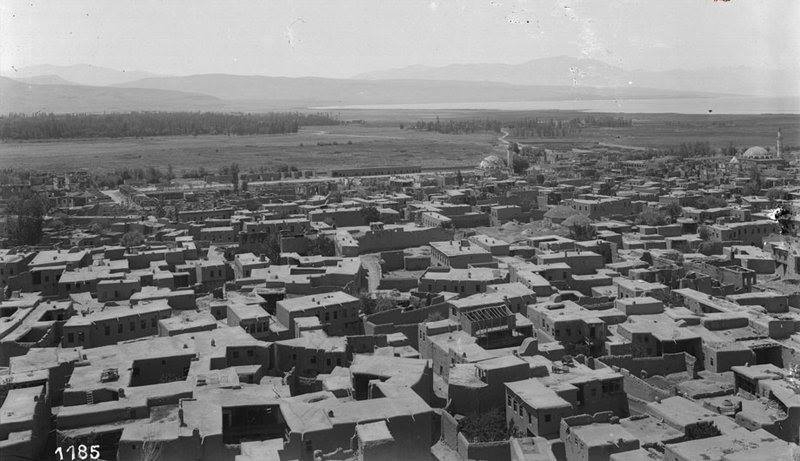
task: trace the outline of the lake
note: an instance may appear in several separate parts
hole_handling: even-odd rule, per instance
[[[800,114],[800,97],[713,97],[708,98],[642,99],[586,100],[480,102],[465,102],[397,104],[354,105],[315,107],[320,110],[352,109],[413,110],[479,109],[490,110],[565,110],[595,112],[629,113],[734,114]]]

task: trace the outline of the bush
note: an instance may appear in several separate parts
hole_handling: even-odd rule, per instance
[[[583,215],[577,214],[567,218],[562,222],[562,226],[569,230],[569,234],[570,238],[580,241],[589,240],[593,239],[596,235],[596,231],[591,225],[591,220]]]
[[[519,156],[515,156],[512,161],[512,167],[515,174],[522,174],[530,167],[530,163],[528,159],[524,157]]]
[[[702,242],[698,248],[698,252],[704,255],[708,256],[712,255],[716,253],[716,245],[712,242]]]
[[[486,412],[480,413],[476,412],[469,415],[462,419],[459,425],[459,429],[464,435],[468,441],[473,443],[488,442],[506,440],[511,436],[511,432],[506,425],[505,412],[500,408],[494,408]]]
[[[323,236],[319,236],[311,242],[311,245],[309,250],[311,254],[315,255],[326,256],[335,256],[336,252],[335,244],[333,240],[327,237]]]
[[[700,199],[696,202],[696,207],[700,209],[719,208],[727,206],[727,201],[719,197],[713,196],[705,196]]]
[[[644,224],[650,226],[657,226],[664,225],[672,223],[669,216],[665,211],[657,210],[652,208],[648,208],[640,213],[638,217],[638,224]]]
[[[362,209],[360,212],[366,225],[374,222],[381,221],[380,213],[377,208],[373,206],[369,206]]]
[[[368,293],[364,292],[359,295],[362,307],[362,313],[368,315],[392,309],[397,307],[397,302],[394,298],[382,295],[373,297]]]
[[[136,231],[132,231],[124,234],[121,239],[121,245],[128,248],[134,246],[141,245],[145,240],[144,236],[140,233]]]

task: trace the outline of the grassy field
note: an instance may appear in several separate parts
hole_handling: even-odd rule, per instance
[[[378,126],[348,125],[347,126],[309,127],[296,134],[280,135],[169,137],[50,141],[46,142],[0,142],[0,165],[7,167],[53,171],[80,170],[113,170],[117,168],[154,166],[162,169],[171,164],[176,172],[203,167],[211,171],[236,161],[243,170],[253,168],[276,168],[282,165],[293,165],[299,168],[325,170],[340,167],[418,164],[427,167],[476,164],[497,145],[497,136],[489,133],[478,133],[467,135],[448,135],[402,130],[397,126]]]
[[[783,115],[667,114],[617,114],[589,113],[578,111],[515,111],[453,110],[345,110],[338,113],[342,119],[363,119],[373,124],[395,126],[400,122],[439,119],[454,119],[487,118],[506,120],[527,118],[556,119],[580,118],[589,115],[623,117],[633,120],[633,126],[625,128],[587,128],[572,140],[647,147],[663,147],[688,142],[709,141],[713,147],[726,147],[731,143],[740,147],[749,147],[755,145],[765,145],[774,146],[777,128],[782,128],[785,146],[800,146],[800,115]],[[525,139],[520,141],[535,143],[542,139]],[[566,141],[563,137],[557,141]]]
[[[476,165],[483,156],[497,151],[497,135],[490,133],[476,133],[464,135],[448,135],[399,129],[400,124],[422,119],[475,118],[497,118],[503,120],[519,118],[571,118],[586,115],[580,112],[558,111],[412,110],[344,110],[337,113],[343,120],[367,120],[367,125],[356,124],[326,127],[306,127],[296,134],[284,135],[168,137],[52,141],[40,142],[0,142],[0,167],[49,171],[87,170],[98,171],[129,167],[155,167],[164,169],[171,164],[176,172],[203,167],[212,171],[236,161],[243,169],[276,168],[282,165],[293,165],[303,169],[327,170],[338,167],[417,164],[426,167]],[[709,141],[713,147],[724,147],[731,143],[742,148],[757,145],[774,146],[777,127],[782,127],[785,146],[800,146],[800,115],[691,115],[669,114],[627,114],[634,121],[631,128],[588,128],[571,140],[598,142],[637,147],[662,147],[686,142]],[[534,144],[542,139],[526,139],[521,141]]]

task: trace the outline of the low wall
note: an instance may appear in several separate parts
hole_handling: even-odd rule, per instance
[[[628,395],[645,401],[652,402],[660,399],[664,399],[673,396],[673,393],[656,387],[635,376],[630,372],[622,368],[620,372],[623,376],[623,386],[624,390]]]
[[[468,460],[510,461],[510,444],[509,440],[497,441],[492,442],[472,443],[468,442],[462,433],[458,433],[458,452],[461,459]]]
[[[458,446],[458,420],[446,410],[442,410],[441,415],[441,440],[449,447],[454,450],[456,450]]]
[[[666,353],[659,357],[636,357],[629,355],[604,356],[594,359],[610,366],[614,366],[627,370],[639,376],[643,370],[649,376],[686,372],[693,376],[695,375],[696,361],[695,357],[682,351],[677,353]]]

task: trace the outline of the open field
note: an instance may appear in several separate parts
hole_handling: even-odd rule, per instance
[[[203,167],[212,171],[236,161],[243,169],[276,168],[282,165],[292,165],[305,169],[328,170],[334,167],[417,164],[426,167],[476,165],[481,158],[497,149],[497,135],[492,133],[449,135],[400,129],[398,125],[422,119],[475,118],[497,118],[503,120],[519,118],[568,118],[584,116],[582,112],[566,111],[407,110],[343,110],[336,113],[344,120],[367,120],[367,125],[356,124],[324,127],[306,127],[296,134],[240,136],[202,136],[45,141],[41,142],[0,142],[0,167],[52,171],[82,170],[107,171],[119,168],[152,166],[163,169],[171,164],[176,172]],[[709,141],[713,147],[726,147],[731,143],[742,148],[757,145],[774,146],[777,127],[782,127],[785,146],[800,146],[800,115],[692,115],[670,114],[626,114],[634,122],[632,127],[616,128],[589,128],[572,138],[559,138],[555,141],[599,142],[636,147],[657,147],[675,145],[685,142]],[[532,145],[545,140],[535,138],[519,140]]]
[[[617,128],[594,128],[586,129],[576,138],[581,139],[620,145],[656,148],[684,143],[709,142],[713,148],[727,147],[731,143],[736,146],[744,148],[755,145],[774,146],[778,127],[782,129],[784,146],[800,146],[800,115],[731,115],[721,116],[658,114],[634,114],[624,116],[633,120],[633,126]],[[535,144],[536,139],[529,139],[530,142]]]
[[[419,120],[452,119],[487,118],[506,120],[526,118],[555,119],[579,118],[589,115],[623,117],[633,120],[633,126],[620,128],[588,128],[573,138],[558,138],[557,141],[574,140],[647,147],[662,147],[689,142],[708,141],[714,147],[726,147],[731,143],[740,147],[748,147],[754,145],[775,145],[776,129],[781,127],[785,146],[800,146],[800,114],[739,115],[709,114],[589,113],[581,111],[562,111],[552,110],[530,111],[461,110],[457,109],[437,110],[408,109],[404,110],[361,110],[351,109],[335,112],[343,119],[364,119],[372,124],[395,125],[402,121],[407,122]],[[521,140],[532,145],[543,140],[534,138]]]
[[[50,141],[44,142],[0,142],[0,165],[7,167],[53,171],[82,170],[100,171],[128,167],[154,167],[165,168],[171,164],[176,172],[202,167],[213,170],[236,161],[243,170],[262,167],[273,169],[283,165],[293,165],[303,169],[327,170],[338,167],[419,164],[425,167],[455,166],[477,164],[481,158],[491,152],[498,136],[488,133],[478,133],[467,135],[448,135],[402,130],[397,126],[375,126],[349,125],[345,126],[307,127],[296,134],[240,136],[199,136]]]

